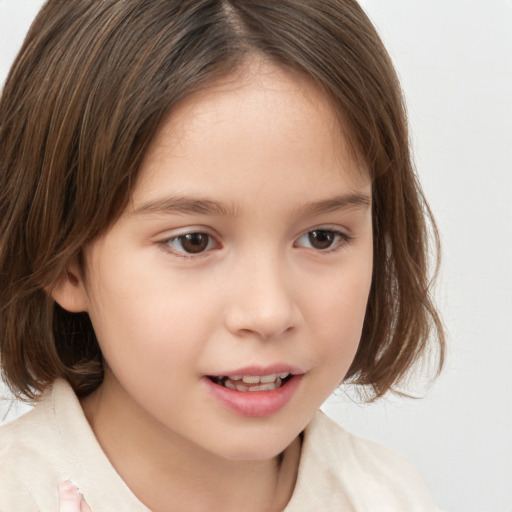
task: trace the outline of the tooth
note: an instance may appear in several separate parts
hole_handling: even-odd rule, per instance
[[[276,382],[272,383],[261,384],[256,386],[250,386],[247,390],[248,392],[265,391],[272,391],[276,389],[281,385],[281,381],[278,379]]]
[[[271,383],[275,381],[277,377],[277,375],[275,374],[272,374],[268,375],[260,377],[260,382],[263,383]]]
[[[234,381],[241,380],[242,378],[242,376],[240,375],[236,375],[232,376],[228,376],[229,379]]]
[[[241,391],[243,392],[248,391],[249,388],[248,387],[241,384],[237,384],[236,386],[235,384],[236,390]]]
[[[258,387],[260,391],[271,391],[276,389],[277,387],[278,386],[274,383],[266,383],[268,384],[263,384],[259,386]]]
[[[279,378],[283,379],[289,376],[291,374],[288,372],[284,372],[279,374]]]
[[[224,382],[224,386],[231,389],[235,390],[236,388],[235,384],[234,384],[228,380],[227,380]]]
[[[251,384],[258,384],[260,381],[260,377],[258,376],[243,376],[242,379],[244,383]]]

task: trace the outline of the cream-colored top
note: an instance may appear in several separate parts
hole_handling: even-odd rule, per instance
[[[58,512],[57,484],[68,479],[78,486],[94,512],[149,512],[147,508],[137,499],[112,466],[98,443],[86,419],[76,396],[67,382],[58,380],[31,412],[0,428],[0,512]],[[433,512],[438,510],[430,497],[418,472],[404,459],[381,445],[352,436],[320,411],[305,430],[297,481],[294,493],[284,512]]]

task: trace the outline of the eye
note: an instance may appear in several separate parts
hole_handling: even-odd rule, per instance
[[[197,232],[193,232],[180,235],[169,239],[163,242],[164,245],[167,251],[175,254],[179,256],[188,256],[202,253],[215,247],[216,246],[215,242],[211,236],[205,233]]]
[[[321,251],[326,251],[330,249],[334,249],[346,242],[348,242],[350,238],[349,236],[339,231],[326,229],[316,229],[306,233],[300,237],[296,243],[296,246],[309,248]]]

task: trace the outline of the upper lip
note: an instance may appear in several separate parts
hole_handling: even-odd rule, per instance
[[[301,368],[287,364],[278,363],[268,366],[251,366],[230,370],[223,372],[219,372],[208,374],[208,376],[212,377],[233,376],[237,375],[244,376],[262,376],[283,373],[288,373],[296,375],[306,373]]]

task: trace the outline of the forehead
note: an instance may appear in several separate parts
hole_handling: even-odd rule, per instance
[[[345,192],[369,188],[368,172],[361,164],[349,142],[339,118],[327,96],[305,76],[285,71],[267,62],[255,61],[234,74],[188,97],[176,106],[159,129],[144,159],[138,183],[134,191],[132,204],[136,205],[161,194],[166,185],[172,187],[174,193],[185,194],[196,193],[199,186],[202,196],[228,189],[233,193],[231,199],[242,198],[247,191],[263,190],[270,179],[275,187],[292,194],[314,195],[317,188],[319,194],[331,187],[344,188]]]

